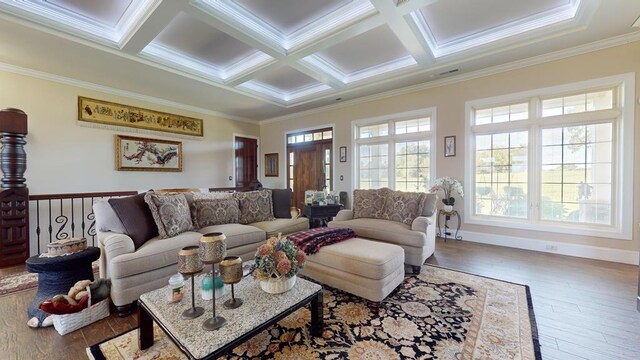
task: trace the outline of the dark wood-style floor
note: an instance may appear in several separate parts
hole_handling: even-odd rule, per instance
[[[559,360],[586,359],[612,360],[617,359],[640,359],[640,314],[636,310],[636,301],[638,268],[635,266],[592,260],[450,240],[446,242],[437,239],[436,254],[427,261],[433,264],[499,279],[530,285],[544,359]],[[68,335],[61,336],[52,328],[32,330],[26,326],[26,310],[35,292],[29,290],[0,298],[0,359],[84,359],[86,347],[131,329],[137,325],[136,315],[121,319],[114,315]],[[24,266],[0,270],[0,275],[23,270]]]

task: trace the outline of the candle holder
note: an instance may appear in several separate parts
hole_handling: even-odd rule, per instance
[[[204,314],[204,308],[195,306],[195,288],[194,275],[202,271],[203,265],[199,258],[198,252],[199,248],[198,246],[189,246],[181,249],[178,254],[178,271],[184,275],[191,275],[191,308],[186,310],[182,314],[182,318],[187,319],[194,319]]]
[[[234,288],[234,284],[240,282],[243,276],[242,261],[241,257],[235,256],[228,256],[221,261],[219,265],[220,273],[222,282],[226,284],[230,284],[231,288],[232,298],[224,302],[224,305],[226,308],[233,309],[237,308],[243,304],[243,300],[235,297]]]
[[[201,262],[207,264],[211,264],[212,268],[212,274],[215,274],[214,268],[216,263],[218,263],[222,261],[226,255],[226,243],[223,241],[227,238],[223,233],[217,232],[204,234],[200,239],[199,256]],[[213,292],[212,304],[213,316],[202,324],[202,328],[208,331],[217,330],[226,324],[226,319],[216,315],[215,288]]]

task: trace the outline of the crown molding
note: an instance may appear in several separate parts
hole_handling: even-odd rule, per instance
[[[151,103],[183,110],[222,118],[230,120],[254,124],[258,124],[258,121],[237,116],[231,115],[202,108],[181,103],[150,96],[106,86],[96,84],[88,82],[21,67],[0,62],[0,71],[16,74],[77,87],[81,88],[134,99]]]
[[[629,43],[640,41],[640,31],[618,36],[590,43],[537,56],[463,74],[452,76],[448,78],[410,86],[342,102],[338,104],[334,104],[272,118],[258,121],[259,125],[264,125],[284,121],[302,116],[314,114],[368,102],[411,93],[479,78],[536,65],[580,55]],[[340,96],[339,92],[331,96]]]

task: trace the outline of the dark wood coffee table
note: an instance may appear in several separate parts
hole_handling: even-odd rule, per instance
[[[218,330],[206,331],[202,329],[202,323],[211,317],[212,300],[204,301],[199,297],[201,276],[196,277],[196,305],[206,309],[204,316],[190,320],[183,319],[181,313],[191,305],[191,295],[190,282],[188,282],[184,300],[180,303],[167,303],[167,289],[163,288],[143,294],[139,300],[139,347],[143,350],[149,348],[153,343],[153,322],[157,323],[179,348],[183,352],[191,359],[213,359],[226,354],[231,350],[300,308],[310,304],[311,308],[311,332],[313,336],[320,336],[323,328],[323,305],[322,286],[313,282],[298,278],[294,287],[286,293],[274,295],[266,293],[261,289],[257,280],[247,277],[234,286],[236,297],[244,301],[243,305],[235,309],[225,309],[222,304],[230,297],[230,293],[216,299],[216,314],[227,319],[227,324]]]

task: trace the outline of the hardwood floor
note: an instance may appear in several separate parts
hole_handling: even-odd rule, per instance
[[[429,258],[428,263],[490,277],[529,285],[539,332],[543,358],[553,360],[592,359],[602,360],[627,359],[640,359],[640,313],[636,311],[637,282],[638,270],[635,266],[592,260],[451,240],[444,242],[438,238],[435,255]],[[0,298],[0,359],[86,359],[85,347],[114,336],[137,326],[136,315],[121,319],[114,314],[107,318],[66,336],[59,336],[53,328],[41,329],[31,329],[26,326],[26,310],[36,290],[29,290]],[[24,266],[0,270],[0,275],[20,271]]]

